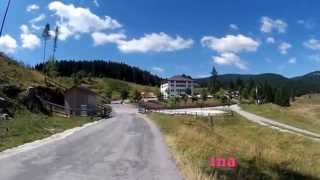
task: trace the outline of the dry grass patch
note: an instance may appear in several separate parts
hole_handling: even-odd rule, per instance
[[[287,124],[300,128],[302,128],[316,133],[320,133],[320,95],[308,95],[297,98],[290,107],[281,107],[277,105],[273,104],[253,105],[255,104],[247,105],[242,105],[242,108],[247,111],[278,121]]]
[[[217,120],[213,128],[209,127],[206,119],[194,119],[188,116],[174,116],[159,114],[151,114],[150,116],[156,123],[164,134],[171,150],[176,158],[182,173],[186,179],[269,179],[315,179],[320,178],[320,143],[309,140],[299,136],[281,132],[254,124],[238,116],[224,118]],[[208,164],[209,157],[234,157],[238,160],[239,166],[236,170],[217,169],[213,170]]]

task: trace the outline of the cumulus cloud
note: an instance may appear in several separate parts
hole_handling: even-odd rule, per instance
[[[260,46],[259,42],[258,42],[251,38],[243,35],[241,34],[237,34],[239,35],[225,35],[227,36],[221,38],[217,38],[212,36],[206,36],[201,39],[201,42],[203,46],[208,48],[218,53],[218,56],[216,56],[212,57],[214,63],[221,65],[232,65],[244,70],[248,69],[247,64],[246,62],[239,57],[238,53],[245,52],[252,52],[257,51],[258,47]]]
[[[314,50],[319,50],[320,48],[320,41],[316,39],[312,38],[307,41],[303,42],[303,46],[309,49]]]
[[[30,32],[28,26],[24,25],[21,25],[20,28],[21,32],[22,32],[20,36],[21,41],[22,43],[21,47],[24,48],[29,49],[33,49],[40,46],[41,42],[40,38],[34,34]]]
[[[83,33],[90,33],[97,32],[105,30],[112,30],[117,29],[123,26],[116,20],[108,16],[100,17],[90,11],[90,9],[80,7],[76,7],[72,4],[67,5],[62,2],[58,1],[52,1],[48,6],[49,10],[53,11],[55,16],[59,18],[58,24],[61,28],[60,40],[64,40],[71,36],[78,36]]]
[[[36,11],[40,9],[40,7],[36,4],[30,4],[32,5],[28,5],[26,8],[26,11],[29,12]]]
[[[279,46],[278,48],[281,54],[287,54],[288,48],[289,50],[292,46],[292,45],[286,42],[282,42]]]
[[[179,36],[175,37],[170,36],[165,33],[161,32],[162,33],[157,33],[147,34],[139,39],[125,40],[120,41],[117,43],[118,45],[119,50],[125,53],[129,53],[138,52],[142,53],[153,52],[168,52],[185,49],[190,48],[193,44],[193,40],[191,39],[183,39],[183,38]]]
[[[272,19],[269,17],[264,16],[264,17],[261,18],[261,29],[260,27],[261,32],[265,33],[269,33],[273,31],[274,30],[280,33],[285,33],[288,26],[286,22],[282,20],[278,19]]]
[[[239,29],[237,25],[235,24],[230,24],[229,27],[231,30],[238,30]]]
[[[227,52],[240,53],[238,52],[246,51],[250,52],[251,51],[256,51],[259,46],[259,43],[253,39],[240,34],[235,36],[233,35],[228,35],[224,37],[220,38],[218,38],[211,36],[206,36],[201,39],[201,41],[202,45],[220,53]]]
[[[0,37],[0,51],[6,53],[14,53],[16,49],[18,46],[16,40],[11,36],[7,34],[3,35],[5,36]]]
[[[212,57],[213,61],[217,64],[222,65],[233,65],[243,70],[249,69],[248,68],[245,62],[246,61],[241,60],[239,56],[234,53],[226,52],[227,53],[222,53],[218,56],[216,56]]]
[[[100,32],[95,32],[91,35],[92,37],[94,42],[94,46],[103,45],[103,44],[112,43],[121,43],[119,42],[123,40],[126,39],[126,35],[122,33],[114,33],[108,34]]]
[[[272,37],[267,37],[266,40],[267,43],[274,44],[275,43],[275,39]]]
[[[297,60],[296,57],[293,57],[289,59],[288,62],[290,64],[296,64]]]
[[[42,28],[36,24],[42,21],[46,18],[46,15],[44,14],[40,14],[40,15],[34,18],[29,21],[31,25],[32,29],[36,30],[40,30]]]

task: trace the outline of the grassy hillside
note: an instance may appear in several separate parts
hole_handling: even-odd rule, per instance
[[[252,123],[238,116],[222,118],[216,120],[213,128],[209,127],[206,119],[195,119],[189,116],[174,116],[159,114],[151,114],[150,116],[160,128],[164,135],[169,147],[178,163],[178,166],[186,180],[232,179],[244,179],[248,180],[265,179],[271,180],[290,179],[306,179],[311,180],[320,178],[320,158],[319,143],[303,138],[303,137],[281,132]],[[213,169],[209,166],[208,161],[210,157],[235,157],[239,165],[236,170],[228,169]]]
[[[320,134],[320,94],[314,94],[312,95],[307,95],[297,98],[295,102],[292,102],[291,107],[281,107],[277,105],[272,104],[254,105],[256,104],[246,105],[242,105],[243,109],[248,111],[262,116],[271,118],[280,122],[288,124],[293,126],[303,128]]]
[[[157,87],[147,86],[133,83],[109,78],[84,78],[81,80],[81,84],[88,87],[102,96],[106,96],[106,92],[111,91],[112,91],[112,99],[115,100],[119,100],[120,98],[120,91],[123,89],[128,89],[131,95],[135,90],[147,92],[152,92],[156,93],[157,92],[159,88]],[[73,79],[72,78],[64,77],[57,77],[56,80],[62,84],[67,87],[70,87],[74,85]]]
[[[28,87],[45,86],[44,75],[36,71],[31,70],[20,65],[6,56],[0,55],[0,97],[5,98],[5,103],[0,100],[0,108],[4,108],[5,113],[10,112],[11,118],[7,121],[0,121],[0,151],[39,139],[44,138],[56,133],[96,120],[97,119],[87,118],[74,117],[70,119],[59,117],[48,116],[41,113],[33,113],[27,110],[27,109],[23,104],[21,100],[24,93]],[[123,81],[106,78],[83,78],[81,81],[84,85],[104,96],[106,91],[112,90],[113,96],[114,99],[118,99],[120,90],[123,88],[127,88],[131,93],[135,90],[144,91],[150,91],[155,92],[157,88],[130,83]],[[60,82],[63,86],[68,87],[73,86],[73,78],[59,77],[54,79],[55,81]],[[12,89],[18,92],[16,93],[12,93]],[[6,105],[10,103],[10,108]]]
[[[15,147],[19,145],[48,137],[52,135],[63,131],[71,128],[78,127],[86,123],[92,122],[98,119],[95,118],[83,117],[75,117],[68,119],[61,117],[56,117],[48,116],[41,114],[30,113],[29,111],[25,110],[19,110],[15,115],[14,119],[7,121],[0,121],[0,151],[10,148]]]
[[[44,76],[40,73],[39,72],[27,69],[21,66],[16,62],[9,59],[5,56],[4,55],[0,55],[0,84],[13,84],[23,87],[21,88],[25,88],[29,86],[38,85],[43,85],[43,82]]]

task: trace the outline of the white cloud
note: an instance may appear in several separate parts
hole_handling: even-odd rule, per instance
[[[102,45],[108,43],[118,43],[123,40],[126,39],[126,35],[122,33],[114,33],[108,34],[100,32],[93,32],[95,33],[91,33],[93,34],[91,35],[94,41],[94,46]]]
[[[40,14],[40,15],[30,20],[30,23],[36,23],[41,21],[45,19],[46,18],[45,14]]]
[[[230,23],[229,28],[233,30],[238,30],[240,28],[235,24],[231,24]]]
[[[296,57],[293,57],[289,59],[288,62],[290,64],[296,64],[297,60]]]
[[[21,47],[24,48],[29,49],[33,49],[40,46],[41,42],[40,38],[34,34],[30,32],[28,26],[24,25],[20,26],[20,28],[22,32],[20,36],[20,40],[21,38],[22,43]]]
[[[267,37],[266,40],[267,43],[274,44],[275,43],[275,39],[272,37]]]
[[[274,20],[268,17],[265,16],[261,18],[261,29],[260,27],[261,32],[268,33],[272,32],[274,30],[279,32],[280,33],[285,33],[288,26],[287,23],[282,20],[278,19],[276,19]]]
[[[227,53],[222,53],[218,56],[214,56],[213,59],[214,63],[221,65],[233,65],[243,70],[249,69],[248,68],[245,62],[246,61],[241,60],[239,56],[234,53],[225,52]]]
[[[312,38],[307,41],[303,42],[303,46],[312,50],[319,50],[320,48],[320,41],[316,39]]]
[[[256,51],[259,46],[259,43],[253,39],[240,34],[235,36],[233,35],[228,35],[224,37],[220,38],[218,38],[211,36],[206,36],[201,39],[201,41],[202,45],[220,53],[229,52],[238,53],[244,51]]]
[[[153,67],[152,70],[156,72],[160,73],[164,72],[164,69],[160,67]]]
[[[99,0],[92,0],[92,1],[96,7],[100,7],[100,5],[98,1]]]
[[[40,14],[40,15],[34,18],[29,21],[31,25],[32,29],[36,30],[36,31],[41,29],[41,27],[37,25],[37,23],[42,21],[46,18],[45,14]]]
[[[283,42],[278,46],[280,47],[278,47],[281,54],[287,54],[288,49],[289,49],[293,46],[291,44],[284,42]]]
[[[104,30],[112,30],[123,27],[118,21],[108,16],[102,18],[91,12],[90,9],[80,7],[76,7],[72,4],[67,5],[59,1],[52,1],[48,6],[51,11],[55,12],[55,16],[59,18],[58,24],[61,29],[60,40],[64,40],[71,36],[75,36],[84,33],[89,33],[98,32]]]
[[[18,45],[17,44],[16,40],[11,36],[7,34],[3,35],[5,36],[0,37],[0,51],[6,53],[14,53]]]
[[[129,53],[138,52],[142,53],[153,52],[168,52],[185,49],[190,48],[193,44],[193,40],[191,39],[183,39],[183,38],[179,36],[175,37],[175,38],[170,36],[165,33],[161,32],[162,33],[157,33],[147,34],[143,37],[139,39],[134,39],[125,41],[125,40],[120,41],[118,42],[118,46],[119,50],[125,53]]]
[[[38,10],[41,8],[39,6],[35,4],[30,4],[32,5],[28,5],[26,8],[26,11],[29,12]]]
[[[232,65],[244,70],[248,69],[247,64],[246,66],[247,63],[240,58],[238,54],[238,53],[245,52],[252,52],[257,51],[258,47],[260,46],[259,42],[258,42],[251,38],[240,34],[239,34],[235,36],[233,35],[225,35],[227,36],[221,38],[217,38],[212,36],[206,36],[201,39],[201,42],[203,46],[208,48],[214,51],[218,52],[219,55],[213,57],[213,61],[217,64],[224,65]]]

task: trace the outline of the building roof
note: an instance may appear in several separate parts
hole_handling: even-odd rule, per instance
[[[168,80],[183,81],[194,81],[192,79],[184,75],[178,75],[174,76],[168,79]]]
[[[97,94],[88,88],[83,86],[76,85],[72,87],[71,88],[66,90],[65,93],[66,94],[67,94],[72,91],[75,90],[77,90],[85,92],[89,94],[91,94],[95,95]]]

